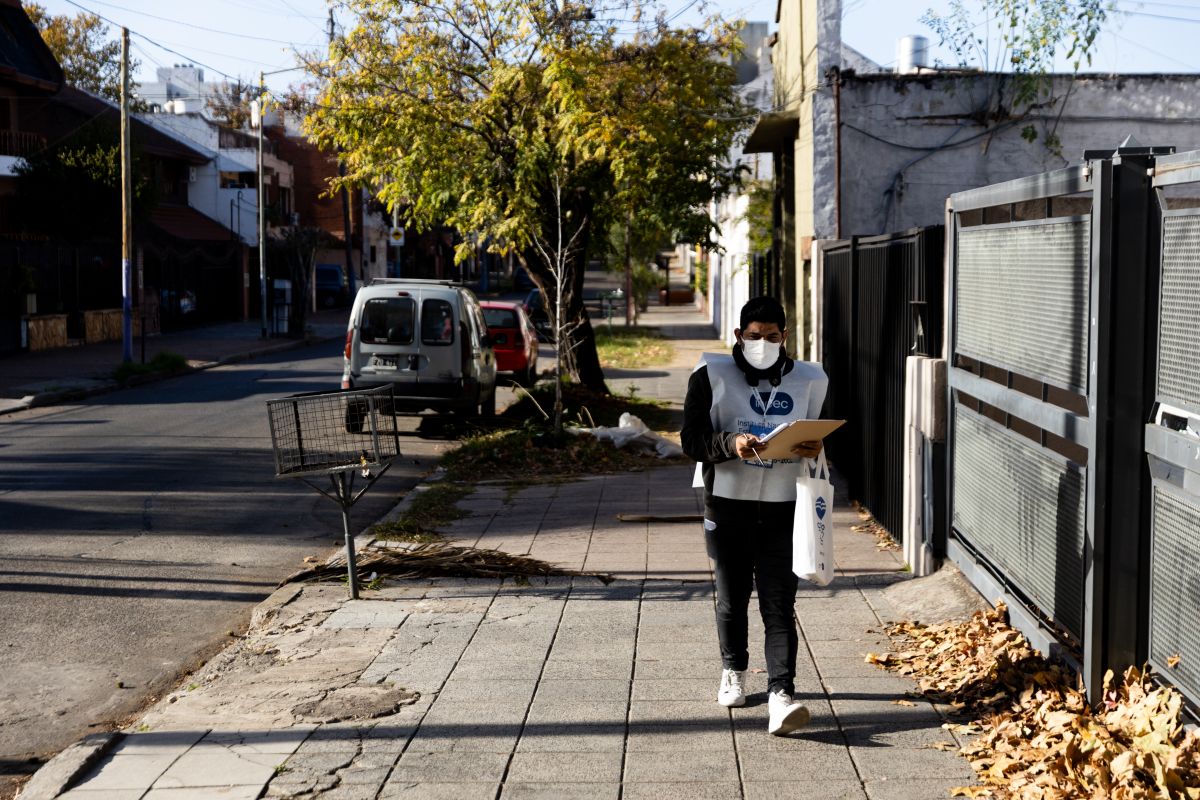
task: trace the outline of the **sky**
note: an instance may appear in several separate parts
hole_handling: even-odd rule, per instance
[[[142,64],[135,78],[142,82],[153,81],[156,67],[188,62],[205,68],[205,79],[218,82],[223,77],[257,79],[258,71],[282,71],[266,80],[277,92],[302,77],[302,72],[286,70],[295,66],[294,52],[322,46],[327,37],[327,0],[189,0],[37,0],[54,14],[75,14],[83,7],[131,30],[133,54]],[[1194,44],[1200,32],[1200,0],[1145,1],[1115,0],[1115,11],[1099,41],[1091,67],[1082,71],[1107,72],[1200,72],[1200,54]],[[929,38],[932,59],[953,64],[952,55],[938,46],[937,37],[919,20],[928,9],[946,12],[951,0],[843,0],[842,40],[881,65],[894,64],[897,38],[910,33]],[[708,9],[727,17],[774,23],[776,0],[710,0]],[[701,20],[703,0],[666,0],[663,7],[682,24]],[[979,0],[964,0],[969,7]]]

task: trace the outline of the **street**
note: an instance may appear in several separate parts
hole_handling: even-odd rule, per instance
[[[129,715],[222,646],[247,621],[251,608],[310,555],[323,559],[341,539],[341,514],[335,505],[298,481],[275,478],[265,400],[298,392],[337,388],[340,373],[340,345],[329,343],[105,395],[75,405],[36,409],[0,418],[0,601],[5,611],[0,623],[0,759],[9,774],[32,771],[18,766],[29,757],[47,757],[89,732]],[[374,521],[428,470],[451,442],[417,436],[418,419],[401,418],[403,456],[354,509],[355,529]]]

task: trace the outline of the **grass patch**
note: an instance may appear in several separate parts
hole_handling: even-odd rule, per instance
[[[158,373],[173,373],[185,370],[188,365],[185,357],[176,353],[164,351],[157,353],[148,363],[126,362],[121,364],[113,371],[113,378],[120,383],[125,383],[133,377]]]
[[[606,325],[595,326],[595,337],[598,354],[603,366],[621,369],[635,369],[665,365],[673,361],[675,349],[670,339],[666,339],[657,329],[638,327],[610,327]]]
[[[462,518],[466,514],[456,505],[459,500],[473,492],[473,487],[439,482],[418,493],[403,514],[397,519],[374,525],[371,531],[375,537],[382,540],[423,543],[443,541],[444,537],[436,529],[443,524]]]

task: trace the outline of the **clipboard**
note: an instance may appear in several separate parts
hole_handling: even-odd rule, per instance
[[[764,460],[775,459],[790,459],[795,458],[791,451],[793,446],[802,442],[821,440],[845,424],[845,420],[817,419],[819,420],[797,420],[781,425],[759,439],[767,442],[767,446],[757,451],[759,458]]]

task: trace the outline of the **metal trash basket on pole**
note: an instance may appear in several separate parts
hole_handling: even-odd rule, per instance
[[[350,525],[350,509],[389,468],[400,452],[392,389],[389,385],[376,388],[307,393],[267,401],[277,477],[298,478],[341,507],[347,560],[350,597],[358,598],[355,550]],[[331,491],[318,486],[311,479],[326,474],[332,483]],[[356,473],[368,482],[356,492],[354,486]]]

